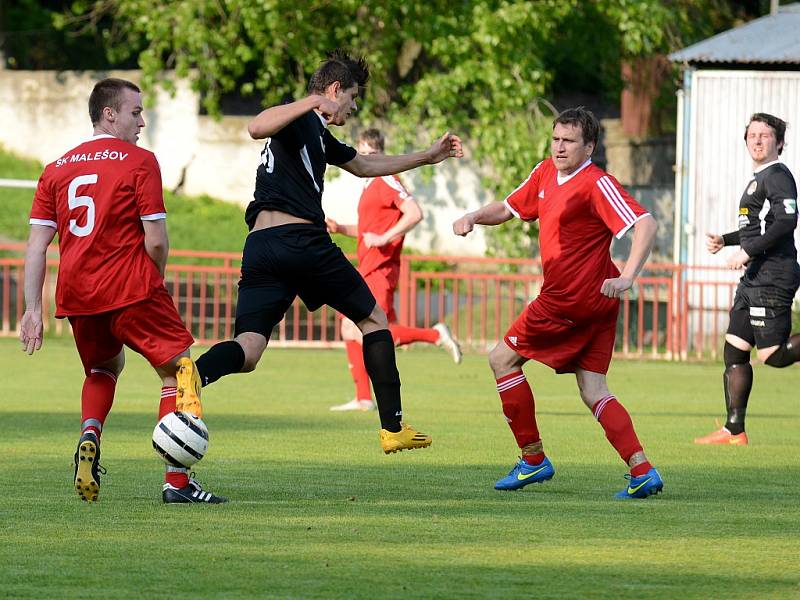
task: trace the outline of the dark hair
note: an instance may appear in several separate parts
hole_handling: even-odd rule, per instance
[[[120,109],[121,97],[121,93],[123,89],[129,89],[135,92],[141,92],[140,88],[130,81],[116,78],[106,78],[96,83],[89,97],[89,112],[92,125],[96,124],[101,120],[102,112],[105,107],[110,107],[117,111]]]
[[[783,149],[787,124],[786,122],[779,118],[767,113],[754,113],[750,118],[745,130],[744,139],[746,141],[750,124],[756,121],[764,123],[773,129],[775,134],[778,153],[780,155]]]
[[[327,59],[322,62],[320,66],[310,78],[308,89],[309,94],[324,93],[328,86],[337,81],[341,83],[342,89],[348,89],[357,84],[360,88],[365,86],[369,78],[369,67],[364,57],[353,58],[344,49],[337,49],[327,55]]]
[[[361,132],[358,139],[361,142],[365,142],[381,152],[384,152],[385,140],[384,136],[381,131],[375,128],[370,128]]]
[[[553,128],[558,124],[579,126],[581,130],[583,140],[585,145],[591,142],[596,147],[598,143],[600,127],[599,121],[591,111],[580,105],[579,107],[567,109],[560,113],[553,122]]]

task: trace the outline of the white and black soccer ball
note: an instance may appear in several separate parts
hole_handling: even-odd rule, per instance
[[[176,467],[188,468],[202,459],[208,449],[208,429],[201,419],[191,414],[182,412],[173,412],[164,416],[155,427],[153,432],[152,443],[154,450],[166,464]]]

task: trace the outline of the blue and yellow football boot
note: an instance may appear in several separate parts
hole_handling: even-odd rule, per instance
[[[495,483],[494,489],[511,491],[520,489],[523,487],[532,483],[540,483],[551,479],[554,475],[555,471],[553,466],[546,456],[542,462],[537,465],[531,465],[523,459],[519,460],[506,477],[499,480]]]
[[[656,468],[652,468],[645,474],[636,478],[626,473],[625,477],[630,480],[628,486],[614,496],[619,499],[644,499],[662,492],[663,488],[663,481]]]

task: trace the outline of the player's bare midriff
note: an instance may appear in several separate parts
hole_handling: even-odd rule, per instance
[[[305,219],[279,211],[273,210],[261,210],[257,217],[252,231],[254,231],[294,223],[302,223],[313,224],[312,221]]]

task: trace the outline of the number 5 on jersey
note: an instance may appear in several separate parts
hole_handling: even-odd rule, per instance
[[[68,206],[71,211],[80,207],[86,207],[86,225],[79,226],[76,219],[70,219],[69,224],[69,231],[77,237],[84,237],[89,235],[93,230],[95,222],[95,205],[92,197],[88,196],[77,196],[76,194],[79,187],[97,183],[98,178],[97,174],[90,174],[77,177],[70,182],[68,189]]]

